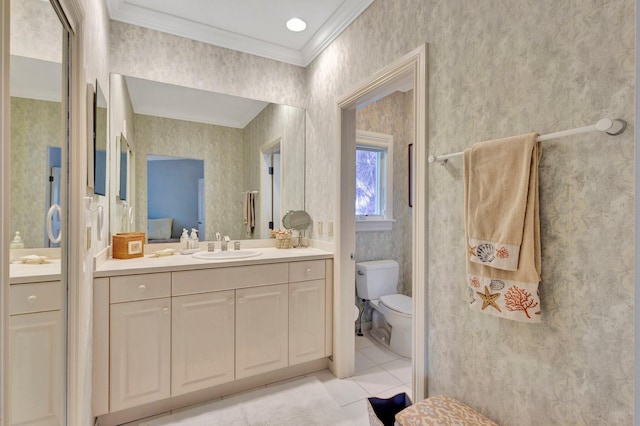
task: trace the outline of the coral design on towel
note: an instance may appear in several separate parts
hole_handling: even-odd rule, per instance
[[[501,259],[505,259],[509,257],[509,251],[504,247],[500,247],[496,252],[496,256]]]
[[[502,279],[497,279],[474,274],[468,274],[468,280],[469,304],[470,308],[497,316],[514,320],[526,322],[541,322],[540,301],[538,283],[527,283]],[[479,291],[480,287],[484,291]],[[477,301],[483,303],[475,303]]]

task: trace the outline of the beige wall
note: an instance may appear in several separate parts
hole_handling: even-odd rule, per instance
[[[204,160],[205,198],[205,239],[213,240],[216,231],[237,240],[244,235],[242,217],[241,192],[245,190],[244,163],[244,141],[242,129],[219,126],[138,114],[134,114],[135,148],[135,186],[137,205],[136,210],[136,229],[146,232],[147,226],[147,155],[150,154]]]
[[[622,117],[630,122],[630,129],[617,139],[594,133],[545,143],[540,173],[543,264],[541,291],[543,318],[540,325],[521,324],[480,314],[466,307],[462,181],[460,160],[451,160],[449,165],[428,167],[428,245],[430,258],[414,260],[428,263],[428,366],[428,389],[430,394],[448,393],[479,409],[503,425],[633,424],[634,202],[634,2],[630,0],[566,2],[535,0],[466,2],[461,0],[377,1],[308,67],[308,158],[335,158],[337,128],[336,99],[367,77],[420,44],[429,43],[428,151],[431,155],[461,150],[475,141],[533,131],[547,133],[589,124],[604,116]],[[335,185],[327,183],[327,176],[336,176],[338,165],[318,160],[307,167],[307,207],[314,218],[334,216]]]

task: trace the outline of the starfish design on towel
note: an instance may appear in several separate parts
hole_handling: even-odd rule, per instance
[[[481,310],[483,310],[489,306],[494,307],[498,312],[502,312],[500,308],[494,301],[500,297],[500,293],[491,294],[488,287],[484,285],[485,293],[479,292],[475,292],[480,296],[483,301],[483,304]]]

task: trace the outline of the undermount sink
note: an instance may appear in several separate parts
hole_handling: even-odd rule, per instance
[[[217,251],[213,252],[203,251],[197,252],[192,255],[194,258],[203,259],[213,260],[228,259],[232,259],[247,258],[257,256],[263,253],[259,251],[253,250],[231,250],[227,251]]]

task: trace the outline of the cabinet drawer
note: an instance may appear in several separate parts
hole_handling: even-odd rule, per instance
[[[307,261],[293,262],[289,263],[289,282],[305,281],[310,280],[317,280],[325,278],[325,260],[315,260],[311,261]]]
[[[60,280],[51,282],[46,282],[30,284],[18,284],[10,286],[10,315],[50,311],[61,310],[63,305],[62,288]]]
[[[117,303],[131,301],[151,299],[171,296],[171,273],[159,273],[157,274],[149,274],[114,277],[110,278],[110,303]]]
[[[217,268],[202,270],[173,272],[172,295],[182,295],[251,287],[255,287],[274,284],[288,283],[288,271],[286,263],[254,265],[247,266]]]

